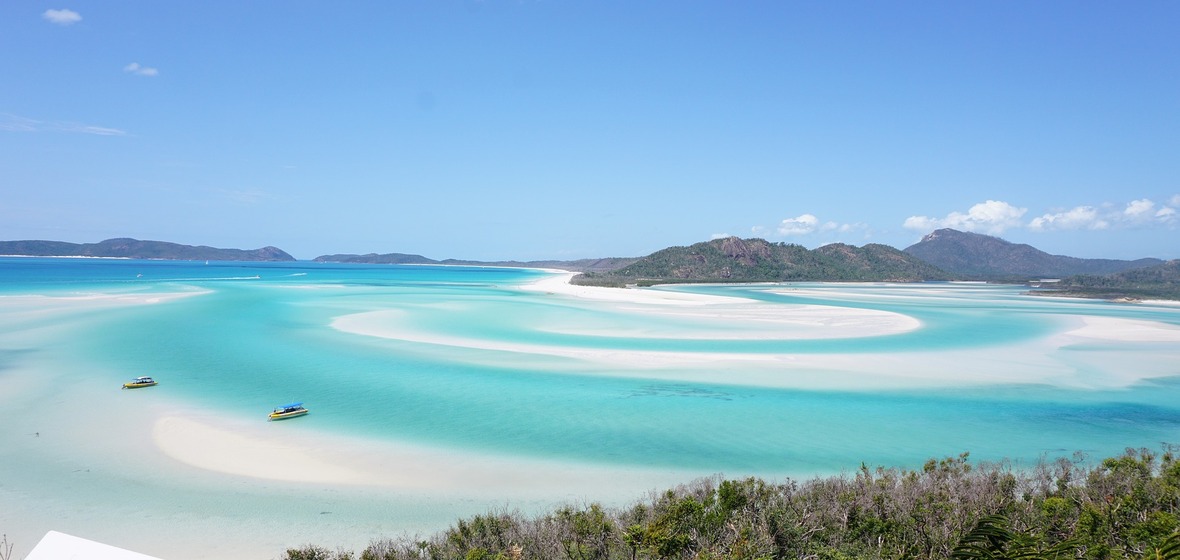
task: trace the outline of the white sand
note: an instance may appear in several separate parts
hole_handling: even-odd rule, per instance
[[[562,273],[525,286],[526,290],[597,302],[619,312],[661,316],[676,320],[676,328],[659,330],[647,327],[643,330],[629,329],[624,325],[612,325],[596,328],[574,325],[538,326],[538,330],[583,336],[623,336],[635,338],[666,338],[727,340],[776,339],[784,340],[863,337],[895,334],[920,328],[920,321],[901,314],[874,310],[820,305],[798,305],[762,302],[745,298],[638,288],[611,288],[579,286],[568,283],[573,273]],[[698,327],[695,332],[684,327]]]
[[[522,356],[572,360],[594,375],[633,377],[639,375],[657,379],[803,389],[900,388],[1032,383],[1084,388],[1125,387],[1143,379],[1175,374],[1165,367],[1146,369],[1106,368],[1118,373],[1095,378],[1069,354],[1068,348],[1097,341],[1126,342],[1180,342],[1180,328],[1157,322],[1091,316],[1065,317],[1062,332],[1051,337],[992,348],[896,353],[746,353],[676,352],[564,346],[472,337],[425,329],[406,312],[394,309],[344,315],[331,322],[335,329],[354,334],[481,352],[466,358],[482,364],[499,363],[509,367]],[[574,286],[568,283],[573,274],[561,272],[523,288],[624,314],[673,318],[675,326],[665,330],[630,327],[635,322],[624,320],[617,325],[550,324],[533,326],[536,330],[590,336],[730,340],[796,340],[893,335],[922,327],[917,319],[895,313],[839,306],[774,304],[741,298],[652,289]],[[891,295],[874,294],[866,297],[929,298],[943,291],[955,298],[954,290],[923,286],[910,289],[890,285]],[[832,295],[822,290],[793,288],[782,293],[801,293],[822,297]],[[1092,359],[1119,360],[1119,351]],[[464,360],[463,352],[450,352],[450,359]],[[573,367],[553,364],[551,372]]]
[[[1117,318],[1097,316],[1081,316],[1082,327],[1064,333],[1069,336],[1090,339],[1125,342],[1180,342],[1180,327],[1158,322]]]
[[[160,450],[173,459],[202,469],[251,478],[331,485],[370,486],[394,489],[400,493],[434,496],[458,494],[470,496],[511,494],[527,498],[560,495],[573,487],[616,487],[621,469],[579,467],[575,470],[557,463],[433,448],[408,443],[392,444],[388,442],[345,437],[338,434],[324,434],[290,425],[305,420],[291,419],[277,423],[257,422],[248,424],[198,415],[194,417],[164,416],[156,420],[152,436]],[[645,489],[666,477],[666,473],[629,469],[627,486]]]
[[[647,326],[636,328],[628,321],[587,326],[581,323],[544,324],[532,326],[538,331],[593,337],[665,338],[683,340],[795,340],[878,336],[902,333],[919,328],[921,323],[913,317],[882,311],[834,306],[773,304],[742,298],[649,289],[588,287],[568,284],[571,273],[564,273],[527,285],[523,289],[590,302],[600,309],[605,308],[622,314],[656,316],[670,319],[671,328]],[[330,326],[347,333],[420,343],[517,353],[565,357],[608,365],[642,368],[679,366],[707,361],[765,362],[776,363],[783,361],[783,356],[763,354],[719,354],[615,350],[546,345],[500,340],[479,339],[426,330],[410,321],[404,312],[397,310],[379,310],[336,317]]]

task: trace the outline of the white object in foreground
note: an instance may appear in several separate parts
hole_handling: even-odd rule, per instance
[[[146,555],[55,531],[49,531],[23,560],[159,560],[161,559]]]

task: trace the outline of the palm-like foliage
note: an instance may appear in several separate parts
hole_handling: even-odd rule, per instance
[[[1028,535],[1011,530],[1009,520],[1004,515],[991,515],[980,519],[975,528],[963,537],[951,554],[953,560],[1055,560],[1073,557],[1074,543],[1068,540],[1047,548],[1038,547],[1038,540]]]

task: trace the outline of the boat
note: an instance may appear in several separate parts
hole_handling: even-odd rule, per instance
[[[140,376],[131,381],[124,383],[122,387],[124,389],[130,389],[154,386],[158,384],[152,377],[146,376]]]
[[[268,416],[268,420],[281,420],[306,415],[309,411],[304,407],[302,402],[293,402],[276,407]]]

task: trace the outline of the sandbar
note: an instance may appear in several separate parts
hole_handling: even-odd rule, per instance
[[[559,462],[454,450],[406,442],[381,441],[299,429],[287,426],[300,420],[282,421],[283,426],[262,422],[251,425],[234,421],[164,415],[156,420],[152,433],[156,445],[166,456],[194,467],[226,474],[261,479],[323,485],[365,486],[393,490],[401,494],[418,494],[428,496],[501,496],[507,494],[533,498],[560,495],[572,488],[609,488],[630,487],[631,495],[667,479],[667,471],[564,465]],[[619,484],[619,475],[626,475],[627,484]]]
[[[1151,321],[1098,316],[1082,316],[1078,319],[1083,325],[1064,334],[1081,338],[1123,342],[1175,342],[1180,343],[1180,326]]]
[[[1145,341],[1180,342],[1180,327],[1152,321],[1090,316],[1062,316],[1060,330],[1053,336],[994,347],[867,353],[809,353],[662,351],[581,344],[576,346],[473,336],[424,327],[405,309],[385,309],[338,316],[330,323],[334,329],[353,334],[478,352],[465,358],[483,364],[499,363],[510,368],[520,356],[565,360],[547,365],[549,372],[572,371],[594,375],[802,389],[830,389],[909,388],[1038,383],[1069,387],[1125,387],[1147,378],[1174,374],[1162,369],[1129,371],[1112,365],[1125,356],[1120,350],[1090,358],[1101,361],[1108,374],[1096,375],[1091,368],[1079,367],[1069,349],[1098,341],[1121,342]],[[905,333],[922,327],[920,320],[902,314],[854,307],[770,303],[737,297],[643,288],[610,288],[569,285],[570,273],[557,273],[520,288],[620,314],[618,323],[587,324],[570,322],[528,325],[532,330],[592,337],[666,338],[676,340],[780,340],[847,339]],[[889,285],[889,295],[840,293],[840,297],[886,298],[955,296],[953,287]],[[673,326],[662,329],[647,322],[630,320],[626,317],[669,317]],[[815,295],[830,294],[822,290],[804,288],[793,292]],[[450,359],[462,360],[465,353],[441,351]]]

